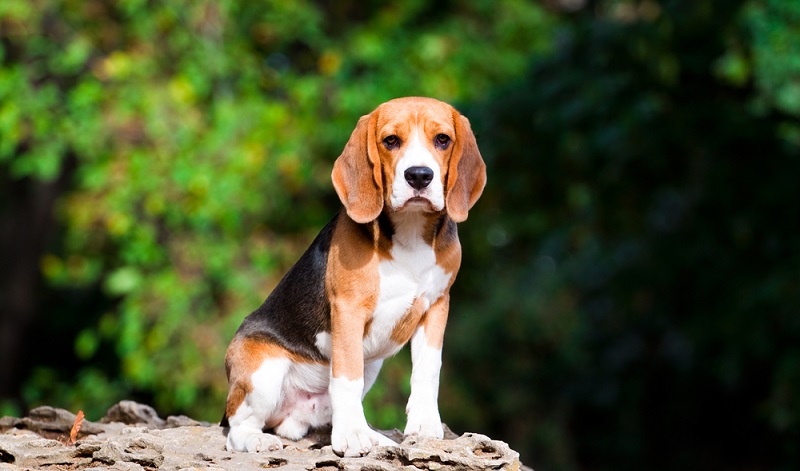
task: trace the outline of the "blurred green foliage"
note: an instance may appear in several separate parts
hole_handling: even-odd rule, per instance
[[[38,182],[69,181],[54,203],[56,227],[35,260],[45,285],[18,395],[26,407],[42,403],[86,411],[91,419],[123,397],[152,401],[160,411],[217,421],[225,398],[224,348],[243,317],[258,305],[339,206],[328,179],[331,167],[359,116],[395,95],[428,95],[455,103],[471,120],[489,170],[489,187],[461,231],[465,260],[454,291],[440,398],[443,419],[458,431],[475,430],[508,441],[535,467],[546,469],[791,469],[800,459],[800,317],[800,189],[800,2],[675,0],[396,2],[197,1],[193,2],[3,0],[0,4],[0,179],[36,192]],[[410,363],[406,352],[387,363],[366,403],[369,421],[384,428],[402,426]]]
[[[268,1],[141,2],[70,1],[36,2],[9,0],[0,5],[2,36],[0,79],[0,161],[11,179],[55,179],[70,158],[76,162],[70,189],[60,197],[55,211],[62,231],[40,260],[42,274],[54,289],[97,287],[113,301],[105,312],[69,321],[79,326],[72,349],[83,366],[65,374],[41,364],[27,379],[24,396],[27,403],[50,402],[100,415],[113,401],[134,393],[151,394],[160,411],[182,411],[210,421],[218,418],[227,388],[221,370],[225,347],[244,315],[256,308],[336,208],[329,179],[331,167],[359,116],[393,96],[432,95],[448,100],[475,97],[524,70],[530,53],[546,49],[551,22],[541,7],[522,1],[471,2],[443,14],[423,1],[389,3]],[[103,370],[96,367],[99,355],[113,355]],[[395,403],[392,419],[403,409]]]

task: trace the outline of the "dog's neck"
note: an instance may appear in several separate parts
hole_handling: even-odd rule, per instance
[[[428,245],[432,244],[446,217],[444,212],[431,213],[420,211],[405,211],[403,212],[395,212],[386,214],[386,220],[382,225],[379,220],[379,225],[382,231],[391,228],[391,233],[387,234],[394,244],[399,244],[405,246],[422,242]]]

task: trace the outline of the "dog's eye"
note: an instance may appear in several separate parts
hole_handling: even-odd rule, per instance
[[[389,150],[392,150],[400,147],[400,139],[395,135],[390,135],[383,139],[383,143],[385,147]]]
[[[447,148],[449,145],[451,141],[450,137],[444,134],[437,134],[435,137],[434,141],[434,145],[438,148],[443,150]]]

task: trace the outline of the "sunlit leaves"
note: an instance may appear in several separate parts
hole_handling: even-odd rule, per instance
[[[123,381],[107,384],[154,393],[159,407],[191,410],[200,416],[216,415],[196,399],[221,402],[225,386],[220,370],[225,345],[242,316],[257,306],[335,208],[320,203],[330,194],[329,169],[358,117],[387,99],[402,95],[431,95],[448,100],[466,99],[487,92],[490,86],[522,72],[532,53],[547,49],[551,20],[539,6],[523,1],[469,2],[442,16],[423,2],[368,6],[346,2],[324,7],[312,2],[172,2],[151,4],[134,0],[116,3],[60,1],[40,4],[11,0],[0,6],[0,22],[9,34],[0,69],[0,156],[15,176],[53,179],[61,173],[67,152],[77,159],[70,192],[57,205],[63,243],[41,259],[42,272],[55,287],[86,286],[96,283],[119,304],[94,326],[85,326],[74,342],[77,357],[86,361],[108,344],[119,354]],[[175,371],[181,371],[180,388],[174,388]]]

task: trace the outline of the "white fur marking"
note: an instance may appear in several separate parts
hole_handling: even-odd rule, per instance
[[[316,346],[326,359],[330,359],[332,351],[332,341],[331,334],[325,331],[317,333],[315,343]]]
[[[321,393],[327,391],[329,379],[329,366],[325,364],[309,363],[293,363],[290,371],[285,380],[284,390],[294,390],[315,393]]]
[[[283,380],[291,365],[291,360],[284,358],[278,359],[267,359],[261,365],[251,376],[253,388],[233,415],[229,419],[230,428],[227,439],[226,446],[228,450],[254,452],[276,450],[282,447],[281,441],[274,435],[266,434],[262,432],[265,422],[277,412],[281,405],[282,388]]]
[[[378,302],[372,317],[372,321],[369,332],[363,341],[365,361],[388,357],[396,353],[403,346],[391,341],[391,333],[397,323],[419,297],[423,297],[423,310],[425,311],[441,296],[448,285],[452,274],[447,274],[436,262],[436,255],[432,247],[424,242],[420,234],[425,221],[424,216],[416,212],[403,212],[391,215],[395,230],[391,252],[392,259],[382,260],[379,264],[380,285]]]
[[[443,435],[443,429],[438,408],[438,395],[441,364],[441,350],[430,346],[425,335],[424,326],[419,326],[411,339],[412,363],[411,392],[406,410],[408,415],[406,428],[404,432],[407,436],[413,434],[441,439]]]
[[[425,134],[415,129],[410,137],[408,147],[396,165],[390,200],[391,207],[399,210],[409,199],[419,196],[429,200],[434,211],[441,211],[444,207],[444,191],[441,168],[430,152],[421,141],[420,136]],[[405,178],[404,174],[407,169],[415,166],[424,166],[432,169],[434,173],[433,179],[429,186],[421,190],[416,190],[409,185]]]
[[[333,428],[331,437],[332,447],[337,454],[348,457],[361,456],[369,452],[373,446],[388,446],[397,445],[393,441],[370,429],[365,418],[361,401],[361,395],[364,388],[364,379],[351,380],[335,377],[331,379],[329,388],[331,401],[333,408]]]

